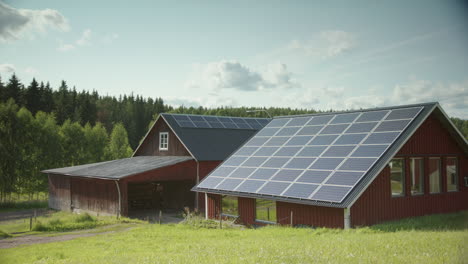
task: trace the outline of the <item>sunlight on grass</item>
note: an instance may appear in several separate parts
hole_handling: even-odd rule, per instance
[[[272,226],[256,229],[221,229],[195,227],[189,224],[164,225],[150,224],[141,225],[129,231],[107,234],[57,243],[41,244],[0,250],[0,263],[150,263],[364,263],[463,263],[468,257],[466,242],[468,238],[468,231],[462,221],[468,212],[463,213],[416,218],[400,225],[415,224],[421,226],[428,225],[427,229],[394,231],[388,232],[397,222],[388,223],[377,228],[369,227],[346,230],[319,228],[296,228]],[[439,221],[454,221],[451,229],[431,229],[428,218],[435,218]]]

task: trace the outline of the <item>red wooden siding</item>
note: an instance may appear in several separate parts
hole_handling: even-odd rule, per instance
[[[216,194],[207,194],[208,204],[208,218],[211,219],[218,219],[219,217],[221,205],[221,196]]]
[[[154,127],[150,131],[148,135],[144,140],[141,145],[135,153],[134,156],[191,156],[187,150],[172,131],[165,121],[160,117]],[[169,139],[168,144],[168,150],[159,150],[159,132],[168,132]]]
[[[238,197],[238,208],[240,219],[241,222],[246,225],[252,225],[255,223],[255,219],[256,215],[255,216],[256,208],[256,200],[251,198]]]
[[[71,185],[71,208],[75,211],[89,211],[101,214],[107,214],[116,215],[118,212],[118,201],[117,188],[114,181],[97,179],[75,178],[71,178],[70,187]]]
[[[221,163],[223,161],[200,161],[199,164],[199,178],[200,182],[203,179]],[[206,211],[205,210],[205,197],[204,193],[194,193],[195,196],[198,196],[198,210],[202,212]]]
[[[468,188],[464,186],[463,177],[468,175],[468,157],[462,151],[440,122],[435,116],[431,115],[421,126],[410,139],[402,148],[396,156],[405,158],[405,197],[391,197],[390,170],[388,166],[380,173],[351,208],[351,225],[356,226],[369,225],[385,221],[430,214],[454,212],[468,209]],[[409,159],[411,157],[424,157],[424,195],[412,196],[410,190],[411,185]],[[429,157],[437,157],[441,158],[441,162],[442,192],[438,194],[429,194],[429,189],[428,162]],[[447,192],[446,179],[445,160],[447,156],[458,158],[459,174],[459,192]]]
[[[48,176],[49,188],[49,202],[48,200],[49,207],[57,210],[61,210],[68,211],[71,209],[70,204],[70,178],[66,176],[49,174]]]
[[[336,208],[324,207],[290,203],[282,202],[276,202],[277,216],[278,223],[285,225],[290,225],[291,221],[291,212],[293,212],[293,225],[308,225],[317,227],[340,228],[344,228],[344,209]]]

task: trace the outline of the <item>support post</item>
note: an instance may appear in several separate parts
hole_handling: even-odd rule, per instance
[[[195,192],[195,207],[199,212],[199,193],[197,192]],[[197,164],[196,173],[196,185],[200,184],[199,183],[199,163],[197,159],[196,162],[196,166]]]
[[[293,212],[291,209],[290,216],[290,224],[292,228],[293,226]]]
[[[118,180],[114,181],[117,189],[118,195],[118,203],[117,218],[120,218],[121,212],[121,196],[120,187],[118,181],[116,181]]]
[[[221,200],[221,204],[219,212],[220,222],[220,229],[222,229],[222,202]]]
[[[205,195],[205,218],[207,221],[209,217],[208,216],[208,197],[206,192]]]
[[[351,223],[350,208],[345,208],[344,211],[344,229],[350,229],[351,227]]]

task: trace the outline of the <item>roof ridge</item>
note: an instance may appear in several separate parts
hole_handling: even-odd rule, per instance
[[[312,116],[329,115],[342,114],[360,112],[366,112],[384,110],[392,110],[402,108],[415,107],[422,106],[435,105],[440,104],[436,101],[432,102],[430,102],[414,104],[401,105],[395,106],[379,107],[362,109],[352,110],[335,111],[329,112],[323,112],[307,114],[296,115],[292,115],[274,116],[273,119],[282,118],[288,118],[305,117]]]
[[[237,118],[254,119],[271,119],[271,118],[253,117],[248,117],[234,116],[230,116],[212,115],[207,115],[193,114],[175,113],[170,113],[164,112],[166,113],[160,113],[160,115],[182,115],[197,116],[201,116],[216,117],[220,117]]]

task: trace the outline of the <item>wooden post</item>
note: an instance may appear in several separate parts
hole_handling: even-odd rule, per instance
[[[30,220],[30,231],[32,231],[32,224],[33,218],[31,215]]]
[[[293,211],[291,211],[290,215],[291,213],[290,218],[290,224],[292,228],[293,226]]]
[[[271,208],[267,207],[267,219],[269,222],[270,218],[270,209]]]
[[[219,212],[220,221],[220,229],[222,229],[222,204],[219,211],[220,213]]]
[[[37,212],[35,208],[34,213],[34,222],[37,222]]]
[[[162,212],[163,211],[159,210],[159,224],[161,224]]]

